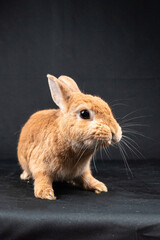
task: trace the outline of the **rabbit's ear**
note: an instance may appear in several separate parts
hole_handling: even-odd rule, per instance
[[[62,111],[63,112],[67,111],[66,110],[66,105],[68,100],[72,94],[72,92],[68,87],[68,86],[55,77],[49,74],[47,75],[50,91],[51,91],[51,95],[53,100],[56,104]]]
[[[80,92],[80,90],[78,86],[75,81],[71,78],[67,76],[63,76],[63,75],[58,78],[58,79],[69,87],[70,90],[74,92]]]

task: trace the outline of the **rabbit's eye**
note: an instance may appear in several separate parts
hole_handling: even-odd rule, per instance
[[[81,111],[80,112],[80,117],[83,119],[90,119],[90,114],[88,110],[83,110]]]

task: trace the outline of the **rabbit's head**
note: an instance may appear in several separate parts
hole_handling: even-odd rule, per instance
[[[66,76],[62,76],[58,78],[48,74],[47,76],[52,97],[55,103],[59,106],[60,110],[59,126],[61,133],[66,141],[70,142],[71,146],[78,148],[95,149],[100,146],[109,145],[120,141],[122,137],[122,132],[121,128],[115,119],[110,108],[108,104],[99,97],[86,94],[83,94],[79,89],[77,85],[74,80]]]

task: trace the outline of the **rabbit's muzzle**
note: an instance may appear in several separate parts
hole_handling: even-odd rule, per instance
[[[101,145],[105,144],[106,146],[112,144],[114,144],[120,141],[122,137],[122,130],[118,123],[117,122],[115,127],[110,127],[107,125],[103,123],[104,124],[100,123],[96,123],[94,126],[94,124],[92,125],[94,130],[91,131],[93,131],[92,134],[96,137],[94,138],[98,140],[103,144]]]
[[[112,133],[112,137],[111,141],[113,144],[119,142],[121,140],[122,136],[122,130],[120,126],[119,125],[117,132],[116,133]]]

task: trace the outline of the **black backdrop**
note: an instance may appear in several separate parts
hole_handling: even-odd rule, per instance
[[[55,107],[50,96],[46,75],[48,73],[58,76],[63,74],[71,76],[76,80],[83,91],[92,94],[99,95],[107,101],[112,103],[115,115],[120,118],[129,113],[136,110],[128,118],[140,116],[147,116],[132,122],[150,125],[141,127],[139,126],[133,128],[152,139],[140,137],[135,139],[140,146],[140,151],[144,154],[146,158],[158,158],[160,154],[159,142],[160,130],[159,126],[160,116],[159,110],[160,100],[160,18],[158,1],[153,1],[141,0],[137,1],[91,0],[79,0],[75,1],[67,0],[40,0],[16,1],[2,0],[0,4],[0,125],[0,156],[1,160],[8,158],[16,159],[16,147],[20,129],[30,115],[37,110]],[[120,157],[118,152],[113,152],[111,157],[116,158]]]
[[[139,0],[135,1],[109,0],[22,0],[1,0],[0,5],[0,239],[39,239],[64,239],[128,240],[160,239],[160,190],[159,186],[160,180],[160,165],[159,161],[160,153],[160,131],[159,127],[160,117],[160,26],[159,1]],[[52,183],[57,197],[57,201],[51,201],[36,199],[33,193],[33,181],[27,182],[20,181],[19,176],[21,171],[16,160],[16,148],[20,129],[32,113],[38,110],[56,107],[51,98],[46,76],[47,72],[56,76],[64,74],[73,77],[84,92],[99,95],[111,104],[115,115],[120,121],[127,113],[126,119],[132,118],[131,122],[137,122],[138,126],[130,127],[147,137],[129,135],[140,147],[140,151],[144,156],[144,161],[135,144],[134,150],[138,156],[129,154],[128,160],[133,176],[128,172],[128,176],[119,152],[113,149],[110,154],[112,159],[118,159],[113,161],[106,161],[107,157],[103,154],[103,161],[97,156],[96,164],[98,172],[93,169],[93,175],[103,182],[108,186],[109,192],[97,195],[91,192],[75,188],[65,183]]]

